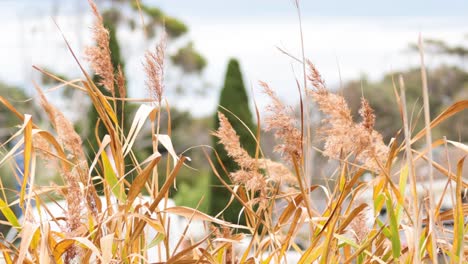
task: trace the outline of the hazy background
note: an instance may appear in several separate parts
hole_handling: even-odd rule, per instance
[[[312,60],[321,71],[327,83],[332,87],[338,87],[340,83],[366,76],[373,80],[380,79],[385,72],[408,69],[419,64],[417,53],[409,51],[408,45],[417,41],[418,35],[439,39],[451,44],[466,43],[465,35],[468,31],[468,2],[460,0],[440,1],[394,1],[382,2],[362,1],[300,1],[306,57]],[[217,1],[213,0],[191,1],[142,1],[148,5],[153,4],[168,14],[186,22],[190,32],[183,38],[192,40],[195,47],[206,59],[208,64],[201,75],[185,77],[183,85],[186,90],[197,92],[182,96],[176,93],[167,93],[173,105],[190,111],[195,116],[209,116],[215,109],[228,58],[235,57],[239,58],[247,88],[252,88],[261,108],[265,103],[257,85],[258,80],[268,81],[289,104],[297,102],[294,77],[301,75],[300,67],[290,58],[278,51],[278,46],[296,56],[300,56],[300,38],[298,18],[293,1],[284,0],[262,1]],[[49,0],[1,0],[0,5],[0,30],[2,37],[0,44],[0,81],[22,87],[31,92],[31,80],[36,77],[30,65],[43,66],[70,77],[79,77],[76,65],[69,54],[53,21],[55,19],[70,41],[77,54],[82,55],[83,47],[90,44],[90,27],[93,20],[86,0],[53,1]],[[140,35],[122,27],[118,32],[122,52],[127,64],[126,70],[131,97],[146,97],[143,74],[141,67],[143,51],[151,45]],[[427,54],[427,62],[429,66],[456,59]],[[176,90],[168,84],[167,90]],[[171,83],[170,75],[167,82]]]

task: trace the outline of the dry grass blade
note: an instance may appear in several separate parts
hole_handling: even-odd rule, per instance
[[[448,170],[438,163],[433,161],[432,164],[432,166],[445,176],[452,180],[456,182],[457,180],[457,175]],[[462,183],[463,188],[468,188],[468,182],[466,182],[462,180],[461,185]],[[421,154],[417,157],[420,157],[427,161],[428,161],[428,158],[424,155]]]
[[[463,166],[466,156],[460,160],[457,165],[456,191],[454,192],[457,194],[455,203],[454,214],[454,231],[453,248],[454,262],[462,262],[464,256],[463,251],[463,247],[465,243],[464,236],[464,220],[466,215],[463,211],[462,195],[462,176]]]
[[[291,225],[281,248],[281,250],[278,256],[278,259],[282,259],[288,249],[291,245],[291,241],[294,237],[294,233],[297,232],[298,225],[300,224],[300,219],[302,215],[302,211],[300,210],[296,210]]]
[[[13,260],[11,254],[11,250],[6,246],[2,243],[0,243],[0,251],[1,251],[3,256],[3,260],[7,263],[5,264],[13,264]],[[27,261],[26,263],[28,263]]]
[[[31,167],[32,145],[32,117],[29,115],[25,115],[24,125],[24,168],[23,181],[21,185],[20,198],[20,206],[24,208],[25,194],[29,178]]]
[[[351,224],[350,229],[356,234],[365,230],[362,229],[367,229],[367,226],[363,226],[367,220],[368,219],[362,219],[362,211],[368,207],[368,205],[364,203],[362,203],[352,210],[349,214],[340,224],[339,229],[337,229],[337,233],[341,233],[343,231]]]
[[[453,210],[447,210],[438,214],[437,217],[436,221],[442,221],[440,222],[446,221],[450,221],[454,220],[456,212],[456,211],[452,209]],[[465,203],[465,204],[462,203],[461,209],[463,213],[463,215],[467,215],[468,213],[468,204]],[[423,223],[426,224],[429,222],[429,219],[425,218],[427,219],[423,219]]]
[[[432,146],[432,132],[430,126],[431,121],[430,117],[429,100],[427,78],[426,70],[424,61],[423,46],[423,42],[420,34],[418,44],[421,62],[421,69],[422,89],[424,108],[424,115],[426,135],[426,145],[428,149],[428,161],[429,187],[431,191],[429,193],[429,207],[430,213],[435,213],[435,208],[434,195],[432,191],[434,188],[434,176],[432,164],[433,159]],[[437,239],[435,231],[435,222],[430,222],[429,226],[429,230],[431,237],[432,245],[431,249],[432,253],[432,257],[437,255],[435,242]],[[438,262],[437,257],[432,260],[437,264]],[[434,219],[433,215],[430,219]]]
[[[406,160],[406,166],[408,170],[410,182],[412,201],[413,223],[415,224],[412,241],[415,244],[411,246],[415,251],[413,254],[415,257],[415,261],[417,264],[420,260],[419,253],[415,250],[419,248],[419,238],[421,233],[421,229],[419,223],[421,222],[419,214],[418,203],[417,183],[414,168],[413,157],[411,149],[411,137],[409,129],[409,124],[407,115],[406,100],[406,94],[404,81],[402,75],[399,76],[401,105],[402,110],[403,124],[405,140]]]
[[[210,216],[195,209],[189,207],[181,206],[177,206],[175,207],[165,208],[165,212],[186,217],[195,220],[200,220],[204,221],[211,222],[227,227],[243,229],[248,229],[244,226],[238,225],[227,222]]]
[[[151,175],[154,168],[159,162],[161,158],[161,156],[159,153],[155,153],[151,159],[152,159],[150,163],[133,181],[129,191],[128,190],[127,199],[127,209],[128,211],[133,204],[133,203],[136,197],[140,194],[142,189],[148,181],[148,180]]]
[[[23,121],[24,117],[24,115],[17,111],[15,107],[8,102],[4,97],[0,96],[0,102],[11,112],[19,119],[22,121]],[[34,128],[36,128],[35,126]]]
[[[155,114],[154,112],[158,110],[147,105],[141,105],[136,112],[135,115],[134,119],[130,128],[122,149],[123,149],[123,155],[126,157],[131,150],[136,140],[137,136],[143,127],[145,122],[148,118],[150,115]]]
[[[156,210],[157,207],[159,203],[164,197],[167,193],[170,187],[172,186],[175,179],[179,170],[182,166],[185,160],[185,156],[181,156],[172,172],[171,173],[166,180],[164,184],[161,188],[148,209],[149,213],[145,213],[148,215]],[[135,228],[131,236],[130,241],[132,242],[139,237],[145,226],[145,222],[141,221],[139,221],[135,224]]]
[[[276,230],[280,229],[283,225],[287,224],[288,221],[291,217],[295,211],[300,210],[304,197],[305,196],[301,194],[297,194],[291,201],[289,201],[287,206],[283,209],[281,214],[278,219],[275,229]],[[311,192],[320,187],[321,186],[315,185],[310,187],[309,192]]]
[[[448,107],[434,119],[431,121],[430,125],[430,129],[432,129],[436,127],[454,115],[468,109],[468,100],[462,100],[454,103]],[[422,138],[426,133],[426,129],[424,128],[417,134],[412,138],[411,143],[412,144]]]
[[[58,243],[54,249],[53,252],[55,259],[60,259],[61,256],[70,249],[73,245],[78,244],[82,247],[91,250],[94,255],[101,261],[103,261],[102,254],[100,250],[89,240],[87,238],[81,237],[75,237],[71,238],[65,239]]]
[[[352,263],[352,259],[356,259],[356,257],[364,251],[366,251],[369,246],[370,245],[371,245],[374,240],[380,235],[383,230],[383,228],[382,228],[377,232],[376,232],[369,237],[368,238],[365,243],[360,246],[360,248],[355,251],[354,254],[345,260],[344,263]],[[380,263],[382,263],[381,260]]]

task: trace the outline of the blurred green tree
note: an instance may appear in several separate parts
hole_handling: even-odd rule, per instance
[[[252,114],[249,108],[249,99],[244,84],[239,64],[236,59],[231,59],[228,64],[223,88],[220,95],[218,111],[223,113],[228,119],[232,126],[236,130],[243,148],[247,150],[252,157],[255,153],[256,145],[255,140],[250,133],[249,130],[256,134],[256,126],[253,121]],[[224,209],[231,197],[231,193],[222,185],[217,176],[212,174],[211,200],[210,211],[214,216]],[[227,154],[223,146],[219,144],[213,136],[213,143],[214,149],[218,154],[222,163],[228,172],[235,172],[239,167]],[[245,217],[239,217],[242,206],[236,199],[223,214],[223,218],[229,222],[237,223],[239,219],[241,224],[245,224]],[[216,169],[226,182],[230,182],[229,177],[224,171],[221,165],[219,164],[215,155],[213,155],[211,160],[215,163]],[[219,128],[218,113],[214,114],[214,131]],[[245,123],[246,127],[239,120]]]
[[[382,134],[387,143],[402,126],[401,117],[394,93],[394,85],[400,73],[405,81],[408,110],[412,118],[412,131],[417,132],[423,128],[422,105],[422,85],[420,68],[414,68],[401,72],[393,72],[385,74],[382,80],[374,82],[370,81],[365,77],[358,81],[352,81],[345,84],[342,90],[354,114],[356,114],[360,106],[360,96],[366,96],[377,114],[376,127]],[[468,53],[468,47],[463,45],[452,45],[437,39],[424,39],[424,52],[435,55],[456,58],[462,60],[462,66],[448,65],[441,65],[434,67],[427,67],[430,110],[432,120],[447,107],[457,101],[468,98],[468,72],[462,67]],[[445,136],[452,140],[468,141],[468,116],[463,113],[459,113],[435,129],[433,133],[435,137]],[[412,43],[408,45],[411,51],[419,52],[418,44]]]
[[[368,99],[376,114],[376,129],[384,135],[384,140],[388,143],[391,138],[395,136],[397,132],[402,126],[402,121],[398,105],[395,98],[394,89],[394,80],[401,73],[405,81],[408,110],[411,117],[411,125],[413,132],[417,132],[423,128],[424,122],[422,114],[422,85],[420,68],[414,68],[403,72],[394,72],[386,74],[382,80],[374,82],[370,81],[365,78],[360,81],[352,81],[344,85],[342,92],[347,99],[349,105],[353,112],[354,116],[357,116],[357,112],[360,106],[360,98],[362,95]],[[462,69],[455,66],[442,65],[432,69],[428,69],[428,81],[430,112],[432,120],[446,108],[455,102],[464,99],[468,98],[468,74]],[[434,137],[439,137],[445,136],[450,140],[468,142],[468,115],[459,112],[433,131]]]
[[[451,56],[458,57],[462,59],[466,59],[466,57],[468,54],[468,47],[463,45],[451,45],[442,40],[429,38],[424,40],[424,48],[425,52],[429,52],[438,54]],[[415,51],[419,51],[419,48],[417,44],[410,44],[410,48]],[[468,35],[465,37],[468,38]]]

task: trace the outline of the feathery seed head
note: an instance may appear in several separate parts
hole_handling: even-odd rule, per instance
[[[236,133],[232,126],[229,122],[226,116],[219,111],[218,114],[220,125],[217,131],[212,134],[217,137],[219,141],[224,147],[229,156],[235,160],[239,165],[242,169],[252,170],[255,169],[255,159],[252,159],[246,150],[241,147],[240,140],[239,136]]]
[[[272,102],[271,104],[267,106],[266,110],[272,114],[265,119],[266,126],[265,131],[275,131],[275,138],[283,142],[275,146],[274,150],[282,154],[282,155],[286,154],[286,159],[290,162],[293,160],[300,160],[302,157],[302,136],[301,132],[297,127],[297,122],[293,117],[293,111],[291,108],[284,105],[273,90],[264,82],[260,82],[260,84],[263,88],[265,93],[271,98]]]
[[[155,49],[155,52],[149,52],[149,51],[145,54],[145,58],[144,69],[146,73],[147,77],[146,85],[151,99],[155,100],[160,104],[162,100],[162,97],[164,89],[164,63],[165,53],[166,39],[165,35],[164,35]]]
[[[359,112],[363,120],[360,124],[355,123],[352,118],[351,112],[345,100],[342,96],[329,92],[326,88],[320,74],[313,64],[309,63],[310,73],[308,78],[316,89],[311,89],[307,90],[307,94],[311,97],[325,116],[322,120],[323,126],[319,132],[325,138],[324,154],[330,158],[339,159],[350,154],[354,155],[356,159],[369,169],[378,172],[380,171],[379,162],[384,164],[388,153],[388,148],[383,142],[381,134],[374,130],[375,117],[374,112],[367,101],[363,97],[361,110]]]
[[[368,101],[363,97],[361,99],[361,108],[359,109],[359,113],[362,118],[361,125],[371,133],[373,129],[375,124],[375,116],[374,111],[371,107]]]
[[[114,79],[114,70],[111,59],[111,54],[109,46],[109,32],[104,26],[102,17],[98,11],[96,6],[94,2],[90,0],[89,3],[92,9],[96,19],[95,23],[93,27],[93,38],[95,42],[95,46],[91,46],[86,48],[85,52],[86,58],[91,63],[91,67],[95,72],[101,79],[98,83],[101,85],[108,91],[113,95],[115,95]]]
[[[121,65],[118,66],[117,74],[117,78],[116,82],[119,90],[119,95],[121,98],[125,98],[126,96],[125,80],[125,76],[123,71]]]
[[[307,60],[307,63],[309,67],[309,75],[307,75],[307,78],[311,83],[317,90],[325,90],[326,88],[325,83],[320,73],[315,66],[310,60]]]
[[[219,143],[223,144],[228,155],[240,166],[239,170],[230,174],[230,176],[236,184],[243,184],[247,190],[252,190],[256,191],[262,189],[266,186],[266,182],[262,174],[258,170],[257,161],[251,157],[246,150],[241,147],[239,137],[228,120],[225,115],[218,111],[218,115],[220,123],[218,130],[212,134],[219,139]]]

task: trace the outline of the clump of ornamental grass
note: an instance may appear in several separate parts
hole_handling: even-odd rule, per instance
[[[160,68],[146,67],[146,74],[153,93],[158,95],[151,99],[159,104],[142,104],[137,111],[128,133],[124,132],[117,114],[117,104],[125,104],[126,98],[124,73],[120,67],[114,68],[110,60],[109,35],[95,4],[89,1],[96,20],[93,30],[95,45],[86,49],[86,59],[100,79],[96,84],[84,68],[64,37],[66,43],[82,72],[83,80],[68,82],[38,67],[36,69],[61,83],[58,87],[68,85],[83,92],[91,101],[99,116],[99,122],[106,128],[106,134],[99,138],[94,160],[88,161],[83,150],[83,142],[65,115],[50,103],[42,89],[37,86],[40,102],[49,118],[53,131],[42,130],[34,121],[34,116],[20,114],[5,98],[0,97],[0,102],[15,115],[22,124],[17,132],[6,143],[17,142],[0,161],[2,165],[17,155],[24,155],[24,172],[16,170],[21,188],[15,201],[8,201],[5,196],[0,199],[0,210],[7,219],[6,224],[12,227],[13,239],[0,242],[3,258],[8,263],[107,263],[161,261],[173,262],[201,258],[201,253],[191,251],[201,245],[209,236],[195,241],[184,231],[180,237],[170,237],[170,230],[188,227],[171,224],[168,214],[174,219],[177,215],[188,218],[187,224],[196,219],[231,226],[227,223],[204,214],[195,209],[172,206],[168,207],[167,198],[180,168],[184,165],[186,157],[171,153],[173,159],[168,159],[168,169],[162,173],[157,172],[157,165],[163,158],[157,150],[159,139],[166,148],[173,150],[169,135],[152,134],[154,153],[143,160],[136,159],[133,146],[145,122],[149,122],[156,132],[161,125],[156,117],[163,111],[161,102],[163,97],[162,60],[163,43],[159,45],[156,53],[150,57],[159,63]],[[43,159],[49,164],[47,169],[56,171],[63,183],[57,182],[50,186],[41,186],[36,183],[36,171],[43,168],[38,167],[37,159]],[[93,185],[94,180],[102,182],[104,195],[99,197]],[[8,206],[20,204],[23,217],[18,218]],[[136,177],[130,183],[126,170],[129,166]],[[97,86],[103,86],[113,96],[105,96]],[[61,214],[54,210],[55,204],[60,208]],[[165,177],[160,187],[158,177]],[[148,99],[131,99],[147,103]],[[115,97],[115,88],[119,91],[119,98]]]
[[[417,159],[426,159],[426,151],[419,152],[410,145],[422,137],[427,131],[420,131],[416,136],[405,135],[408,141],[400,146],[395,140],[385,144],[380,133],[374,129],[376,116],[367,99],[361,98],[360,122],[354,121],[345,98],[328,90],[319,72],[313,64],[308,61],[309,73],[307,78],[311,87],[305,89],[306,95],[312,99],[324,116],[317,133],[324,143],[322,155],[338,161],[337,175],[330,175],[337,183],[330,189],[324,186],[308,185],[310,175],[305,175],[306,149],[313,147],[305,143],[300,120],[295,120],[292,108],[283,104],[273,90],[264,82],[259,83],[272,102],[267,108],[269,115],[264,119],[266,131],[273,131],[278,143],[273,150],[281,154],[284,164],[273,174],[261,165],[268,159],[261,157],[252,157],[242,148],[242,144],[224,115],[219,114],[220,127],[214,134],[224,146],[228,154],[240,166],[238,171],[228,173],[232,182],[223,182],[224,186],[232,192],[232,199],[238,199],[244,206],[242,214],[246,219],[250,234],[248,247],[235,259],[240,263],[253,260],[278,263],[290,259],[294,253],[300,256],[294,260],[303,263],[372,263],[436,261],[441,259],[463,261],[468,250],[467,235],[462,216],[467,212],[461,201],[460,190],[468,185],[461,179],[463,159],[455,175],[435,162],[431,165],[447,176],[447,186],[453,183],[457,187],[451,191],[446,188],[433,212],[425,206],[418,191],[413,192],[418,183],[410,179]],[[455,113],[468,108],[468,102],[462,101],[454,104],[438,116],[429,126],[434,127]],[[312,192],[323,191],[325,208],[319,211],[317,205],[309,198]],[[445,195],[452,197],[455,202],[453,210],[440,214],[440,207]],[[457,229],[452,231],[442,223],[450,219],[456,222]],[[425,218],[422,222],[411,212],[425,210]],[[294,179],[292,188],[284,189],[286,179]],[[398,98],[400,108],[405,107],[404,92]],[[269,201],[262,206],[252,207],[251,202],[263,201]],[[437,229],[430,229],[429,221],[439,222]],[[438,237],[440,233],[453,233],[452,238]],[[373,178],[368,181],[361,180],[369,172]],[[406,148],[419,156],[407,156]],[[458,147],[466,150],[466,145],[451,142]],[[433,145],[441,145],[444,141],[438,140]],[[406,110],[402,109],[402,117],[406,118]]]
[[[468,209],[460,194],[468,184],[463,178],[463,159],[459,160],[457,168],[445,168],[430,158],[430,148],[419,150],[413,148],[415,142],[427,135],[428,130],[468,108],[468,100],[456,102],[427,124],[425,129],[412,136],[407,116],[403,79],[399,84],[400,92],[395,91],[403,122],[404,142],[385,142],[373,126],[378,120],[367,99],[361,98],[360,122],[355,122],[344,97],[329,90],[316,67],[308,61],[307,81],[301,89],[301,107],[310,97],[324,117],[316,128],[324,148],[318,153],[338,162],[335,173],[327,176],[336,183],[328,186],[310,185],[310,179],[320,172],[306,170],[310,149],[315,148],[307,139],[303,112],[297,121],[292,107],[284,104],[268,84],[261,81],[260,86],[271,100],[263,126],[267,132],[272,132],[278,142],[274,149],[283,158],[276,162],[262,153],[260,133],[253,136],[258,144],[255,156],[250,156],[224,114],[219,113],[220,127],[213,134],[225,148],[228,154],[239,166],[236,171],[216,170],[215,162],[206,151],[207,160],[223,185],[243,207],[238,217],[245,217],[246,226],[229,223],[189,207],[168,206],[168,197],[179,171],[188,158],[174,153],[170,135],[160,135],[160,112],[170,110],[164,103],[164,37],[152,52],[147,52],[143,69],[148,77],[146,82],[150,99],[134,100],[151,103],[140,105],[127,134],[122,127],[117,105],[126,103],[125,77],[121,67],[114,68],[110,59],[109,37],[95,3],[89,1],[96,20],[93,30],[96,45],[87,49],[86,58],[100,81],[94,83],[71,49],[71,53],[82,70],[83,78],[78,82],[68,82],[37,67],[40,72],[84,93],[91,101],[107,133],[99,141],[94,160],[86,160],[82,141],[65,115],[48,102],[46,94],[37,86],[39,99],[52,124],[53,132],[41,129],[32,116],[19,113],[7,100],[0,96],[0,102],[19,118],[19,130],[5,144],[18,141],[0,161],[2,165],[17,155],[24,155],[24,172],[14,171],[22,181],[17,200],[12,201],[0,196],[0,209],[7,221],[3,222],[18,233],[11,241],[1,241],[0,245],[5,263],[145,263],[150,262],[187,263],[418,263],[444,260],[459,264],[468,261],[468,237],[465,219]],[[428,164],[447,178],[446,186],[441,197],[432,202],[421,200],[414,164],[420,159],[427,160]],[[135,154],[134,144],[146,121],[150,123],[153,154],[140,161]],[[36,183],[37,159],[44,159],[64,181],[51,186],[40,186]],[[198,239],[190,238],[188,231],[196,219],[208,222],[205,237]],[[158,171],[158,165],[163,159],[157,149],[160,142],[173,157],[167,159],[167,171]],[[465,144],[443,139],[430,142],[433,149],[451,144],[465,152],[468,148]],[[51,196],[57,205],[63,204],[64,215],[53,214],[47,201]],[[440,212],[444,197],[452,198],[453,209]],[[104,195],[99,197],[93,185],[95,179],[103,183]],[[24,217],[18,218],[9,207],[19,203]],[[188,218],[184,226],[174,225],[176,215]],[[179,237],[171,237],[171,230],[183,230]],[[322,202],[310,199],[312,195],[324,197]],[[101,85],[112,95],[107,97],[100,90]],[[128,168],[136,175],[130,183]],[[229,174],[229,181],[223,180],[222,174]],[[371,174],[370,180],[364,180],[364,174]],[[256,108],[259,126],[262,120]],[[452,224],[451,228],[443,224],[448,221]],[[119,97],[114,96],[117,86]],[[229,202],[224,210],[230,210]]]

